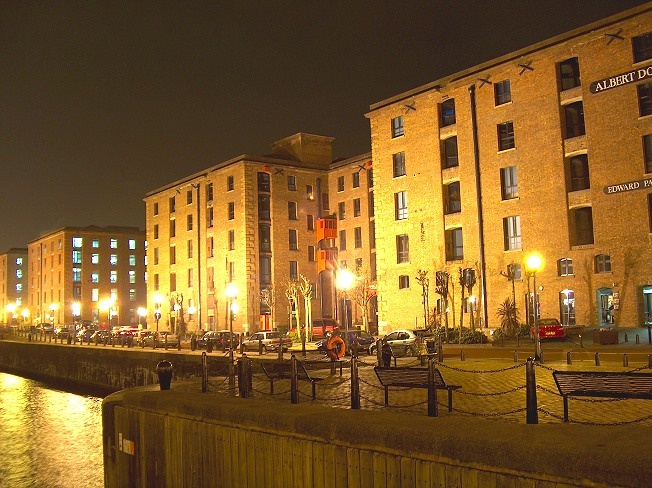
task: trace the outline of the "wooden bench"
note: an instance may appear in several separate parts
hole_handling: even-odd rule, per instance
[[[636,399],[652,399],[652,373],[612,372],[588,372],[554,371],[553,376],[560,394],[563,398],[564,408],[564,421],[568,423],[568,396],[574,396],[619,398]]]
[[[292,378],[292,362],[263,362],[260,363],[264,372],[270,381],[270,392],[274,394],[274,381]],[[323,380],[323,378],[315,377],[311,377],[302,362],[297,361],[297,379],[310,382],[312,386],[312,399],[316,400],[316,383]]]
[[[389,367],[383,367],[375,366],[374,370],[385,392],[385,406],[388,406],[388,387],[428,388],[428,368],[400,367],[395,368]],[[448,411],[452,412],[452,391],[461,388],[461,385],[447,385],[438,369],[434,369],[434,384],[436,389],[448,390]]]

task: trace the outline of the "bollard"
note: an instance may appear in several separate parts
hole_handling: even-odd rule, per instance
[[[211,353],[213,349],[213,344],[211,339],[207,339],[206,346],[206,351],[207,353]]]
[[[460,355],[460,359],[461,361],[465,361],[465,355],[464,350],[461,350]]]
[[[158,363],[156,369],[157,374],[159,379],[160,390],[169,390],[173,374],[172,365],[169,361],[163,360]]]
[[[440,335],[439,339],[437,353],[437,358],[438,362],[442,363],[444,361],[443,348],[442,339]]]
[[[206,351],[202,352],[202,386],[202,393],[206,393],[208,389],[208,377],[207,358]]]
[[[640,338],[638,332],[635,337],[635,342],[636,344],[640,344]]]
[[[579,337],[580,343],[580,347],[583,348],[583,345],[582,336],[580,333]]]
[[[263,354],[263,346],[262,339],[259,339],[258,344],[258,354],[261,355]]]
[[[245,398],[249,398],[251,390],[251,371],[250,362],[245,353],[238,362],[238,388],[240,397]]]
[[[515,350],[514,353],[514,362],[517,363],[518,363],[518,351]]]
[[[648,355],[648,369],[652,369],[652,355]]]
[[[628,340],[628,336],[627,332],[625,332],[624,337],[624,342],[626,342],[627,344]]]
[[[360,409],[360,396],[359,383],[358,372],[357,357],[352,356],[351,361],[351,409]]]
[[[166,352],[168,349],[168,336],[169,335],[165,334],[164,339],[164,345]]]
[[[526,368],[526,424],[538,424],[538,418],[537,397],[536,388],[535,365],[534,359],[530,357],[527,359]]]
[[[229,386],[232,392],[235,387],[234,363],[234,353],[233,349],[229,349],[229,362],[228,366],[229,382]]]
[[[437,391],[434,376],[435,378],[434,371],[435,370],[434,363],[432,357],[428,357],[428,417],[438,417],[437,395]]]
[[[600,359],[599,352],[596,352],[595,355],[595,364],[596,366],[600,366]]]
[[[191,336],[190,345],[191,351],[195,351],[197,347],[197,340],[195,335],[194,334]]]
[[[28,342],[31,342],[32,338],[31,332],[30,334],[29,332],[27,336]]]
[[[623,365],[624,367],[628,367],[628,355],[629,354],[625,353],[623,355]]]
[[[567,364],[572,364],[572,362],[571,351],[568,351],[567,354]]]
[[[544,359],[544,352],[542,349],[540,352],[540,357],[539,362],[542,364],[544,364],[545,360]]]
[[[297,360],[294,354],[292,354],[291,359],[291,404],[299,404],[298,385],[298,375]]]
[[[181,339],[179,336],[177,339],[177,350],[181,351]]]

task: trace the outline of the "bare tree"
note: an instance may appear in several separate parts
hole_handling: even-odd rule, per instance
[[[286,289],[285,294],[287,299],[289,303],[289,329],[292,329],[293,323],[292,324],[293,318],[296,318],[296,323],[297,333],[300,340],[301,338],[301,331],[299,315],[298,298],[299,293],[298,286],[298,281],[288,280],[285,284]]]
[[[186,323],[184,313],[184,297],[182,293],[176,292],[172,295],[173,307],[177,313],[178,321],[177,328],[176,332],[180,335],[185,335],[186,331]],[[175,333],[174,327],[172,332]]]
[[[299,292],[303,298],[304,302],[304,308],[306,316],[305,321],[306,340],[311,340],[313,335],[312,324],[312,317],[311,302],[313,291],[313,285],[306,277],[300,274],[297,286]]]
[[[351,296],[353,300],[362,310],[363,330],[369,331],[369,305],[372,299],[376,294],[376,290],[375,281],[371,279],[369,271],[367,269],[358,267],[356,270],[356,277],[355,284],[351,292]]]

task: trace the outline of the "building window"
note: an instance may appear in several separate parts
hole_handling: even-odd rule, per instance
[[[592,214],[592,207],[581,207],[571,211],[570,214],[571,241],[571,245],[575,246],[594,244]]]
[[[99,264],[99,254],[97,253],[92,253],[91,256],[91,263],[94,264]]]
[[[258,195],[258,216],[259,220],[269,221],[271,220],[270,205],[270,197],[266,195]]]
[[[136,290],[132,288],[130,289],[129,290],[129,300],[132,302],[136,301]]]
[[[187,215],[187,231],[192,231],[193,229],[193,215],[189,214],[191,215]]]
[[[290,201],[289,203],[288,201],[288,219],[291,220],[296,220],[298,219],[297,212],[297,202]]]
[[[403,176],[406,174],[405,163],[405,156],[404,152],[401,152],[393,154],[393,177]]]
[[[235,231],[233,230],[229,230],[228,233],[228,250],[231,251],[235,249]]]
[[[306,187],[306,195],[308,200],[313,200],[315,199],[314,194],[314,190],[313,185],[309,184],[307,184]]]
[[[176,200],[174,196],[169,198],[169,211],[170,213],[174,213],[176,209]]]
[[[268,253],[271,252],[271,226],[268,224],[259,224],[259,248],[260,252],[264,252]]]
[[[72,263],[75,264],[81,264],[82,262],[82,252],[78,250],[73,250],[72,255]]]
[[[260,256],[260,285],[271,285],[271,256]]]
[[[652,173],[652,135],[644,135],[643,138],[644,160],[645,164],[645,173]]]
[[[115,266],[118,264],[118,258],[117,254],[111,254],[110,257],[109,262],[110,260],[110,265]]]
[[[208,183],[206,186],[206,198],[207,202],[212,202],[213,198],[213,183]]]
[[[391,128],[392,138],[394,138],[405,135],[404,134],[404,127],[403,116],[399,116],[399,117],[392,118],[391,123]]]
[[[289,268],[290,280],[294,281],[298,280],[298,262],[296,261],[289,261]]]
[[[206,242],[207,244],[207,256],[209,257],[213,257],[214,255],[214,237],[210,236],[212,237],[208,237]]]
[[[569,159],[570,187],[570,191],[577,191],[590,188],[588,157],[586,154],[583,154],[574,156]]]
[[[399,279],[399,289],[405,289],[409,288],[409,276],[407,275],[400,275],[398,279]]]
[[[228,202],[228,220],[234,220],[235,216],[235,202]]]
[[[522,268],[521,264],[513,263],[507,265],[508,271],[508,276],[509,276],[514,280],[521,280],[522,278]]]
[[[339,176],[337,179],[337,191],[339,192],[343,192],[344,190],[345,183],[344,180],[344,176]]]
[[[208,207],[206,212],[207,226],[209,228],[213,227],[214,223],[214,212],[213,207]]]
[[[136,240],[134,239],[129,239],[128,242],[128,249],[133,250],[137,249],[136,248]]]
[[[518,198],[518,184],[517,171],[516,166],[509,166],[511,167],[502,168],[500,169],[501,187],[501,192],[502,200],[506,200]]]
[[[191,268],[190,267],[187,271],[188,278],[188,282],[187,284],[188,288],[192,288],[193,286],[193,269]]]
[[[82,279],[82,272],[81,268],[72,268],[72,281],[75,283],[80,283]]]
[[[369,240],[370,244],[369,245],[370,249],[375,249],[375,220],[371,220],[369,223]]]
[[[232,282],[231,283],[235,281],[235,262],[232,261],[228,263],[228,282]]]
[[[187,190],[187,205],[188,205],[192,204],[193,198],[193,194],[192,190]]]
[[[171,246],[169,252],[169,260],[170,264],[176,264],[176,248],[175,246]]]
[[[403,220],[408,218],[408,214],[407,191],[401,191],[394,194],[395,212],[395,220]]]
[[[652,33],[647,33],[633,38],[632,41],[633,52],[634,62],[637,63],[650,59],[652,59]]]
[[[129,270],[128,274],[129,278],[129,283],[133,283],[132,284],[136,283],[136,272],[133,270]]]
[[[582,102],[578,101],[564,106],[566,139],[583,135],[585,135],[585,128],[583,106]]]
[[[360,186],[360,180],[359,171],[355,171],[357,172],[352,173],[352,187],[355,188],[359,188]]]
[[[227,191],[233,191],[234,189],[234,177],[233,175],[229,175],[228,177],[227,175]]]
[[[82,248],[83,240],[83,238],[81,237],[73,237],[72,240],[72,247],[75,248]]]
[[[296,177],[292,175],[288,175],[287,179],[288,189],[290,191],[296,191]]]
[[[307,220],[307,230],[312,231],[316,230],[315,229],[314,221],[315,223],[314,215],[310,214],[307,214],[306,218]]]
[[[603,254],[595,255],[595,273],[611,273],[611,268],[610,255]]]
[[[156,216],[159,214],[159,209],[158,202],[154,202],[153,207],[153,215]]]
[[[648,206],[649,224],[649,230],[652,234],[652,193],[651,193],[649,194],[648,195]]]
[[[453,136],[444,140],[442,143],[443,157],[443,169],[455,167],[459,166],[458,153],[457,136]]]
[[[187,243],[187,255],[188,259],[192,259],[193,257],[193,240],[188,240]]]
[[[396,245],[397,259],[397,263],[409,263],[409,238],[407,234],[396,235]]]
[[[258,191],[261,192],[265,192],[269,193],[271,188],[270,181],[270,174],[266,172],[258,172]]]
[[[110,273],[110,283],[117,283],[118,279],[117,278],[117,270],[111,270]]]
[[[520,216],[510,216],[503,219],[504,237],[504,249],[507,251],[521,249],[521,239]]]
[[[455,104],[454,99],[449,99],[442,102],[440,107],[441,111],[441,126],[445,127],[456,124]]]
[[[298,248],[298,237],[297,230],[295,229],[289,229],[289,249],[292,250],[297,250]]]
[[[323,209],[328,210],[330,209],[329,204],[329,197],[328,193],[322,193],[321,196]]]
[[[158,248],[154,248],[154,260],[153,264],[156,265],[160,264],[159,263],[159,248],[157,247]]]
[[[357,248],[362,248],[362,228],[360,227],[355,227],[354,232],[354,236],[355,240],[354,247]]]
[[[97,239],[93,239],[92,242],[92,247],[95,248],[99,248],[99,240]]]
[[[444,186],[443,197],[444,195],[444,213],[447,215],[461,212],[460,181],[455,181]]]
[[[346,249],[346,231],[342,229],[339,233],[339,250],[341,251],[345,251]]]
[[[498,106],[506,103],[511,102],[511,86],[509,80],[504,80],[494,84],[495,105]]]
[[[463,260],[463,237],[461,228],[455,228],[453,229],[449,229],[445,231],[445,239],[446,261],[452,261]]]
[[[498,150],[501,151],[513,148],[515,147],[515,143],[513,122],[509,121],[497,125],[498,141]]]
[[[155,224],[154,227],[154,239],[158,239],[159,237],[159,228],[158,224]]]
[[[573,260],[569,258],[562,258],[558,260],[557,264],[558,276],[569,276],[573,275]]]
[[[99,283],[99,272],[96,271],[91,273],[91,282],[94,283]]]
[[[308,261],[311,262],[315,262],[315,246],[308,246]]]
[[[132,266],[136,266],[136,256],[134,255],[129,255],[129,265]]]
[[[361,214],[361,202],[360,198],[357,198],[353,200],[354,217],[359,217]]]
[[[176,236],[176,220],[172,219],[173,220],[170,220],[169,230],[169,234],[171,238],[172,238]]]
[[[646,116],[652,114],[652,82],[647,82],[649,83],[644,83],[637,86],[639,103],[639,108],[640,116]]]
[[[155,274],[154,275],[154,288],[157,292],[160,288],[160,278],[158,273],[157,273]]]
[[[567,90],[581,85],[578,58],[574,57],[561,62],[559,66],[559,71],[561,91]]]
[[[345,202],[339,202],[338,205],[338,219],[340,220],[344,220],[345,218]]]
[[[176,273],[170,273],[170,281],[169,279],[170,292],[172,292],[176,291]]]

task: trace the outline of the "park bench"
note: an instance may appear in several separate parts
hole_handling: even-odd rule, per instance
[[[265,374],[270,381],[270,392],[274,394],[274,381],[292,378],[292,362],[266,362],[264,361],[260,363]],[[302,362],[296,360],[297,368],[297,379],[300,380],[310,382],[312,386],[312,399],[316,400],[316,383],[324,379],[323,378],[315,377],[311,377]]]
[[[385,392],[385,406],[388,406],[388,391],[389,387],[428,388],[428,368],[400,367],[396,368],[375,366],[374,370]],[[457,389],[461,388],[461,385],[447,385],[438,369],[434,369],[434,385],[436,389],[448,390],[448,411],[452,412],[452,392]]]
[[[588,372],[554,371],[553,376],[560,394],[563,398],[564,412],[564,421],[568,423],[568,396],[619,398],[636,399],[652,399],[652,373],[612,372]]]

